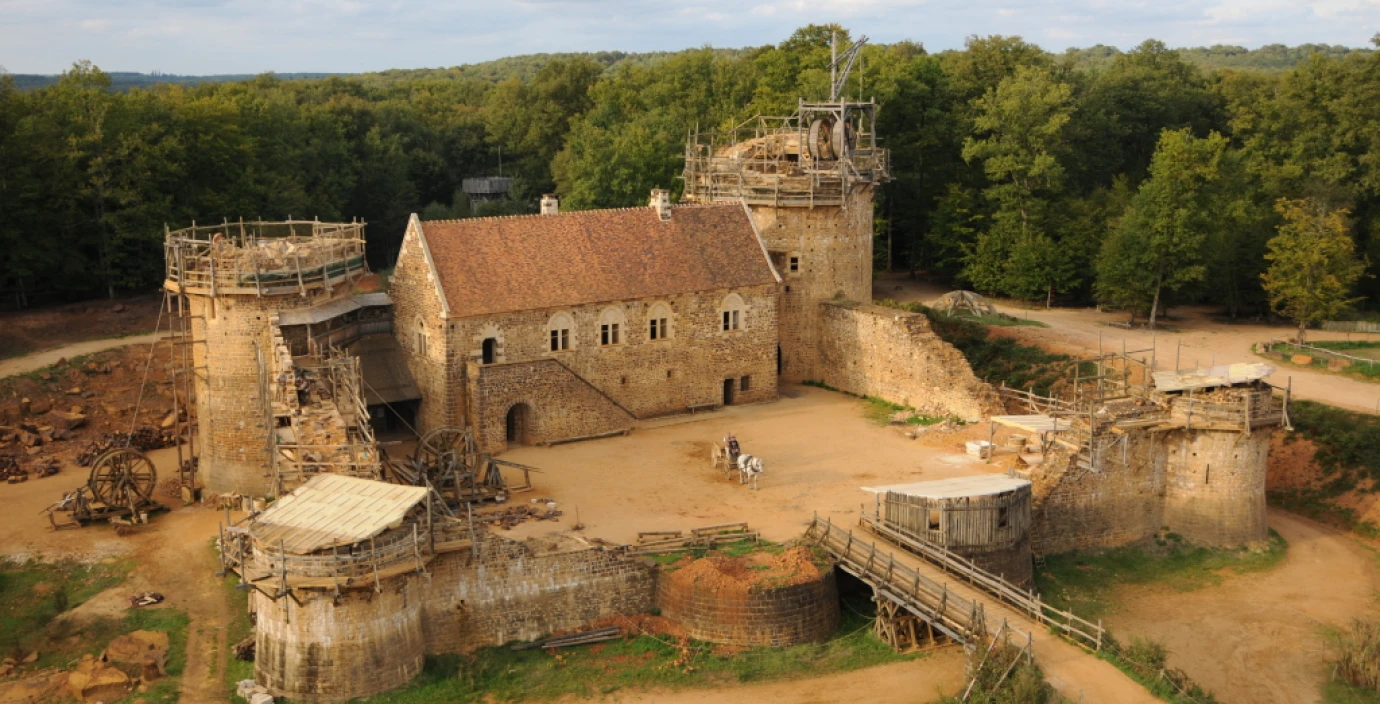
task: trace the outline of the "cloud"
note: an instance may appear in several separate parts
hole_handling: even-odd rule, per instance
[[[250,73],[264,70],[342,72],[458,65],[523,53],[609,50],[662,51],[702,46],[739,47],[778,43],[804,24],[838,22],[881,43],[915,39],[933,51],[962,47],[966,35],[1021,35],[1059,51],[1071,42],[1132,47],[1147,38],[1159,38],[1171,46],[1194,46],[1229,40],[1248,46],[1313,42],[1364,46],[1380,29],[1380,0],[1049,0],[1038,4],[1016,0],[759,0],[695,0],[679,5],[655,0],[201,0],[0,0],[0,63],[17,73],[54,73],[81,59],[90,59],[107,70],[161,70],[179,73]]]

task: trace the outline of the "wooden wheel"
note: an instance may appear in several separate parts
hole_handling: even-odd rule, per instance
[[[157,474],[153,463],[142,453],[131,448],[120,448],[111,450],[99,456],[93,463],[88,483],[93,499],[109,506],[129,506],[150,499],[156,486]]]
[[[477,445],[471,430],[452,426],[443,426],[431,430],[422,437],[414,457],[415,464],[421,467],[432,485],[438,487],[452,487],[458,485],[461,477],[474,474],[479,461]]]

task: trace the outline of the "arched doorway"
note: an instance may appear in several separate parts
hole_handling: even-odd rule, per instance
[[[507,443],[511,445],[526,445],[530,443],[531,409],[526,403],[518,403],[508,410],[505,421],[506,437]]]

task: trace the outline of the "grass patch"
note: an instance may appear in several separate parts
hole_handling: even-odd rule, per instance
[[[678,643],[666,637],[638,636],[599,645],[558,650],[558,658],[539,650],[513,651],[504,647],[481,649],[469,657],[452,655],[427,657],[424,670],[409,687],[367,699],[368,704],[429,704],[433,702],[519,701],[547,700],[565,696],[600,696],[627,689],[680,689],[823,675],[923,657],[917,654],[897,654],[872,634],[872,603],[863,595],[845,601],[840,629],[827,642],[786,648],[753,648],[729,654],[711,644],[694,641]]]
[[[1373,364],[1361,361],[1350,360],[1350,365],[1338,371],[1328,370],[1329,356],[1320,355],[1314,350],[1286,343],[1272,345],[1269,351],[1264,351],[1257,345],[1253,351],[1268,359],[1295,367],[1337,374],[1364,381],[1380,382],[1380,358]],[[1350,356],[1371,357],[1374,353],[1365,353],[1380,347],[1380,342],[1338,341],[1321,341],[1307,343],[1313,347],[1343,352],[1349,350],[1362,353]],[[1293,362],[1292,357],[1299,354],[1310,356],[1313,362],[1305,365]]]
[[[1128,644],[1120,644],[1109,634],[1104,634],[1104,648],[1097,653],[1099,657],[1115,666],[1156,696],[1173,704],[1216,704],[1217,700],[1211,693],[1203,689],[1180,670],[1167,668],[1167,661],[1170,651],[1162,644],[1150,639],[1135,638]]]
[[[1369,538],[1380,538],[1380,526],[1368,521],[1360,520],[1352,509],[1337,505],[1333,500],[1353,490],[1370,492],[1380,483],[1380,417],[1346,410],[1317,402],[1296,400],[1290,403],[1290,417],[1297,435],[1309,440],[1317,447],[1313,458],[1321,471],[1321,481],[1314,486],[1296,489],[1269,491],[1267,497],[1269,502],[1293,512],[1343,527]]]
[[[1339,680],[1331,679],[1324,684],[1322,692],[1322,704],[1380,704],[1380,693],[1362,688],[1349,685]]]
[[[964,313],[951,315],[945,314],[937,314],[953,319],[960,319],[984,325],[1003,327],[1029,326],[1036,327],[1049,327],[1045,322],[1000,314],[994,315],[975,315]]]
[[[252,635],[253,627],[247,607],[248,592],[235,589],[240,580],[236,575],[228,573],[226,577],[220,579],[220,588],[233,616],[226,628],[226,647],[231,648],[240,641]],[[254,678],[254,663],[236,659],[232,651],[226,655],[226,670],[222,675],[226,694],[234,704],[247,704],[246,700],[235,694],[235,685],[240,681]],[[218,654],[212,653],[212,665],[218,661]],[[211,542],[214,551],[214,538]]]
[[[88,652],[97,652],[114,634],[115,626],[99,622],[78,624],[68,621],[54,623],[59,615],[78,606],[97,594],[122,582],[133,567],[132,560],[108,558],[91,564],[70,561],[50,562],[30,561],[22,563],[0,562],[0,653],[39,651],[40,657],[36,667],[62,666],[72,659]]]
[[[803,385],[843,394],[860,398],[864,404],[864,417],[877,424],[885,425],[893,422],[893,418],[899,411],[911,411],[902,421],[904,424],[929,426],[943,422],[947,417],[929,415],[920,413],[911,407],[870,396],[860,396],[841,390],[819,381],[805,380]],[[953,419],[956,424],[963,425],[964,421],[957,419]]]
[[[1131,546],[1110,549],[1095,553],[1068,553],[1046,557],[1047,568],[1036,573],[1036,585],[1046,602],[1058,609],[1070,611],[1086,619],[1095,620],[1103,617],[1111,611],[1111,598],[1117,586],[1133,584],[1167,583],[1178,591],[1188,591],[1220,583],[1224,569],[1239,574],[1267,570],[1278,564],[1285,555],[1288,543],[1272,529],[1264,548],[1225,550],[1189,545],[1169,534],[1158,537],[1155,547]]]

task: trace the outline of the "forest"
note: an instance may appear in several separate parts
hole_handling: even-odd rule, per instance
[[[1152,40],[1124,53],[1104,46],[1053,54],[1017,36],[970,37],[962,50],[930,53],[914,42],[867,46],[849,80],[848,97],[878,101],[880,139],[892,152],[893,178],[877,195],[875,266],[948,280],[984,292],[1050,304],[1102,303],[1149,315],[1188,302],[1219,304],[1231,315],[1260,315],[1288,287],[1315,289],[1314,275],[1339,285],[1329,301],[1365,305],[1376,296],[1380,238],[1380,52],[1317,46],[1233,52],[1231,47],[1178,51]],[[479,66],[290,80],[269,74],[239,81],[160,83],[118,90],[99,68],[81,61],[50,85],[26,89],[0,75],[0,294],[10,305],[107,296],[155,287],[162,274],[162,228],[230,219],[309,217],[366,220],[373,267],[391,266],[407,217],[469,217],[473,211],[458,188],[462,178],[502,174],[517,179],[509,201],[481,204],[477,215],[533,212],[538,194],[556,192],[564,209],[641,205],[651,187],[677,189],[688,130],[728,128],[756,114],[790,114],[798,98],[827,96],[830,35],[840,27],[810,25],[774,46],[729,50],[709,48],[657,55],[584,54],[519,57]],[[1326,239],[1327,252],[1302,251]]]

